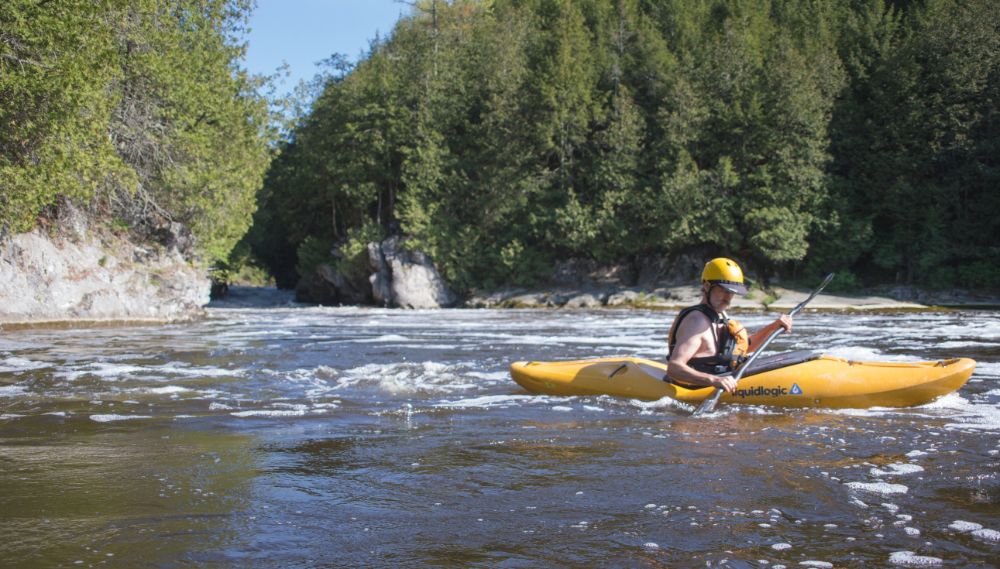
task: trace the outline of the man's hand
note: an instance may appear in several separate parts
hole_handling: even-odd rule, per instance
[[[792,332],[792,324],[793,320],[791,316],[786,314],[782,314],[775,322],[775,324],[780,327],[784,328],[786,332]]]
[[[713,383],[716,387],[720,388],[729,393],[733,393],[736,389],[737,383],[733,375],[728,375],[716,376]]]

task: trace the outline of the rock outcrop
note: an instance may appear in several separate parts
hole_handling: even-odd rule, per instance
[[[205,271],[189,263],[178,249],[179,238],[171,248],[160,244],[137,244],[109,232],[89,231],[78,218],[64,232],[55,236],[39,230],[7,237],[0,245],[0,323],[35,323],[55,321],[168,321],[191,317],[209,302],[210,282]],[[178,228],[167,228],[172,235],[184,235]]]
[[[457,298],[449,289],[428,256],[422,252],[408,250],[403,245],[403,240],[397,236],[393,236],[378,244],[370,244],[368,248],[370,266],[373,272],[369,278],[376,303],[386,306],[406,308],[438,308],[452,306]]]
[[[406,248],[404,239],[398,236],[392,236],[381,242],[368,243],[366,250],[365,270],[359,270],[356,266],[347,273],[335,269],[334,263],[320,264],[313,275],[307,275],[301,279],[296,290],[298,300],[311,303],[359,305],[374,304],[378,306],[419,309],[448,307],[455,304],[457,297],[448,287],[431,260],[426,254]],[[334,248],[330,256],[340,259],[340,252]]]

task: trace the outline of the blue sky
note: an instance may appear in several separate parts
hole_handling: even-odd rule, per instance
[[[250,31],[246,37],[248,43],[246,67],[253,74],[273,74],[284,60],[289,65],[290,76],[279,86],[281,91],[289,91],[302,79],[310,79],[318,70],[315,63],[338,53],[344,54],[352,61],[356,61],[361,53],[367,50],[370,41],[378,33],[383,36],[390,33],[399,17],[410,12],[411,6],[392,0],[257,0],[257,6],[249,22]]]

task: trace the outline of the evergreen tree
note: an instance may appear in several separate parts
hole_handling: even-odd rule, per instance
[[[98,215],[113,216],[138,228],[169,220],[187,223],[199,239],[201,254],[209,261],[223,258],[247,229],[255,206],[254,197],[268,162],[269,119],[265,102],[254,92],[255,83],[237,66],[244,49],[240,38],[250,6],[246,0],[102,1],[98,2],[13,0],[0,7],[0,204],[0,222],[13,232],[31,229],[42,211],[67,199],[91,207]]]

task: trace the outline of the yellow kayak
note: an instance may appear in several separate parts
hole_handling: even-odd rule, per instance
[[[976,361],[966,358],[921,362],[860,362],[808,352],[791,352],[757,360],[740,381],[736,393],[723,393],[719,402],[790,407],[862,408],[872,407],[906,407],[924,404],[961,388],[974,371]],[[712,388],[690,389],[664,381],[667,363],[635,357],[619,357],[557,362],[515,362],[510,367],[512,378],[527,390],[535,393],[555,395],[604,395],[651,400],[667,397],[695,405],[712,394]]]

